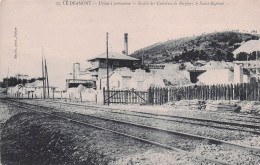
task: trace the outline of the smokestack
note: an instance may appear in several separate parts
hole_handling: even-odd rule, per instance
[[[74,63],[73,66],[73,79],[77,79],[79,77],[80,69],[80,63]]]
[[[128,33],[124,33],[124,46],[125,54],[128,55]]]

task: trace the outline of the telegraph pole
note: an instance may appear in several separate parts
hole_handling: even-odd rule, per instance
[[[45,60],[45,72],[46,80],[47,88],[48,96],[47,94],[47,99],[49,99],[49,83],[48,74],[47,67],[46,58]]]
[[[8,87],[9,83],[8,85],[9,73],[9,66],[8,68],[7,76],[6,83],[6,94],[8,97]]]
[[[43,52],[43,47],[42,50],[42,70],[43,84],[43,99],[45,99],[45,93],[46,95],[45,86],[45,73],[44,69],[45,71],[44,67],[44,63]]]
[[[109,107],[110,101],[109,86],[109,71],[108,56],[108,31],[106,34],[106,44],[107,54],[106,63],[107,67],[106,65],[107,69],[107,84],[108,98],[108,103],[107,101]]]
[[[258,57],[258,51],[256,49],[256,72],[257,78],[257,82],[259,82],[259,69],[258,62],[259,64]]]

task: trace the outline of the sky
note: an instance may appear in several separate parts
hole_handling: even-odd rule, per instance
[[[57,3],[63,4],[63,0],[0,0],[0,80],[8,75],[13,76],[18,73],[23,74],[27,74],[32,77],[41,77],[41,64],[42,52],[44,52],[48,64],[49,80],[51,85],[58,86],[65,85],[65,80],[68,74],[72,72],[72,67],[74,62],[80,62],[83,70],[89,66],[87,60],[105,52],[106,50],[106,32],[109,32],[109,51],[120,52],[124,49],[124,33],[128,33],[129,43],[128,48],[130,54],[137,50],[155,43],[166,41],[170,39],[174,39],[218,31],[237,29],[249,31],[254,30],[260,31],[260,0],[224,0],[216,1],[212,0],[208,1],[204,0],[199,1],[191,0],[151,0],[154,2],[175,2],[179,5],[138,5],[138,1],[142,3],[152,1],[140,0],[114,0],[110,1],[106,0],[102,0],[102,2],[131,2],[136,4],[126,6],[122,5],[117,5],[105,6],[92,3],[99,3],[99,0],[91,0],[92,5],[57,5]],[[193,3],[221,2],[224,5],[198,5],[184,6],[186,2]],[[15,47],[17,51],[15,60]],[[89,0],[79,0],[87,2]]]

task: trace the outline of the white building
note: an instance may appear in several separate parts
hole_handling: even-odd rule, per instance
[[[109,85],[110,89],[121,90],[130,90],[132,89],[142,91],[149,89],[149,87],[165,87],[165,84],[163,78],[159,75],[155,75],[152,73],[148,73],[141,69],[137,69],[134,71],[132,71],[128,68],[121,68],[117,69],[110,74],[109,81]],[[101,83],[100,85],[102,88],[107,86],[107,78],[105,77],[101,79]]]
[[[94,82],[93,78],[88,71],[81,70],[80,65],[80,63],[74,63],[73,66],[73,73],[71,73],[69,77],[66,80],[66,86],[67,90],[69,88],[75,87],[75,88],[79,86],[80,84],[86,87],[92,88],[96,88],[95,84],[95,80]]]
[[[245,52],[249,54],[255,51],[258,51],[259,53],[260,49],[260,40],[252,40],[248,41],[243,44],[234,51],[233,50],[234,58],[238,57],[237,56],[237,54],[239,54],[241,52]]]
[[[229,84],[233,82],[234,80],[234,72],[228,69],[219,69],[215,70],[206,70],[205,72],[198,76],[198,78],[197,78],[199,82],[207,85],[220,84]]]
[[[16,86],[12,87],[8,87],[8,88],[7,92],[9,96],[20,97],[40,98],[43,98],[43,84],[42,80],[37,80],[31,83],[26,83],[25,85],[21,84],[17,84]],[[49,89],[49,97],[52,98],[56,91],[56,87],[50,86]],[[46,94],[48,91],[46,87],[46,89]]]

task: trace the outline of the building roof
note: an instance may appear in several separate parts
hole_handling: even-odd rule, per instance
[[[260,51],[260,40],[251,40],[244,43],[244,44],[239,47],[234,51],[233,52],[234,56],[235,55],[241,52],[251,53],[255,51]]]
[[[37,80],[31,83],[26,83],[25,86],[27,88],[33,88],[38,87],[42,88],[43,86],[43,81],[41,80]],[[57,87],[51,86],[49,84],[49,88],[55,88]]]
[[[113,52],[109,52],[108,55],[108,59],[113,59],[124,60],[128,60],[137,61],[140,59],[133,58],[133,57],[118,53]],[[94,58],[87,60],[89,61],[93,61],[97,59],[106,59],[107,55],[107,53],[104,53]]]
[[[43,84],[42,80],[37,80],[31,83],[26,83],[25,86],[27,88],[33,88],[41,86],[43,86],[42,82]]]
[[[227,69],[231,69],[233,68],[233,64],[232,62],[218,61],[211,61],[206,64],[207,65],[201,66],[197,66],[191,67],[187,70],[190,72],[202,71],[211,70],[216,70]]]

